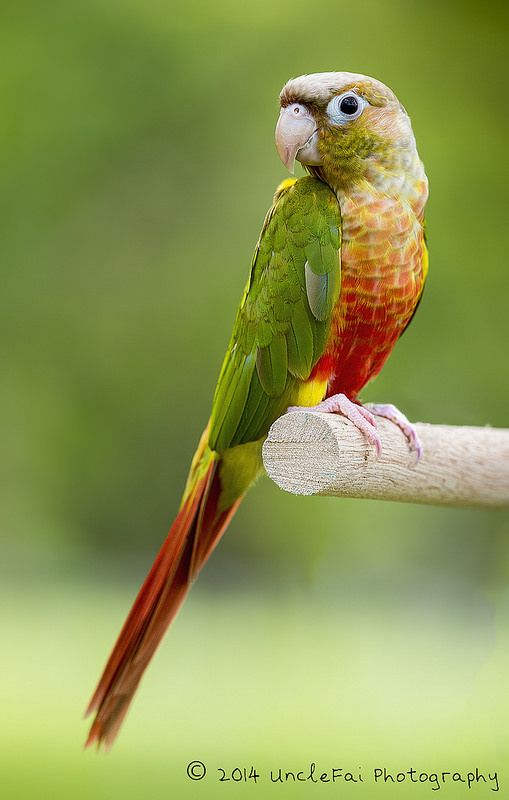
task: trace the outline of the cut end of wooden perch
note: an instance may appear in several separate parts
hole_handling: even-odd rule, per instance
[[[477,506],[484,507],[509,506],[509,430],[501,429],[431,425],[418,422],[415,426],[425,452],[418,462],[401,430],[387,419],[377,418],[377,425],[382,444],[382,455],[378,460],[373,447],[368,444],[359,430],[349,421],[340,415],[302,411],[291,411],[275,421],[263,446],[263,460],[267,473],[279,487],[294,494],[357,497],[435,504]]]

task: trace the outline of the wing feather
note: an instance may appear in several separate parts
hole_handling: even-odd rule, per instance
[[[266,218],[254,255],[249,279],[237,314],[231,339],[223,364],[213,402],[209,442],[212,449],[222,453],[227,448],[263,437],[273,420],[291,404],[302,383],[308,379],[315,363],[323,352],[327,338],[332,312],[340,291],[340,259],[339,255],[341,223],[339,205],[335,196],[327,186],[313,176],[282,183]]]

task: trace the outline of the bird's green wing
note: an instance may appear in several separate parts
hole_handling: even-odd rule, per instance
[[[340,243],[341,221],[339,205],[331,189],[313,176],[287,181],[279,187],[267,216],[254,254],[250,276],[237,313],[233,331],[215,392],[209,434],[209,447],[220,453],[230,447],[258,439],[266,434],[271,423],[291,404],[300,384],[308,379],[312,369],[323,352],[327,338],[332,310],[340,292]]]

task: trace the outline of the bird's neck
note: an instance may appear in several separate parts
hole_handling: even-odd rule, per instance
[[[408,203],[412,207],[418,219],[422,218],[428,195],[428,183],[424,168],[415,147],[395,151],[390,158],[368,160],[362,175],[353,180],[345,179],[345,175],[342,170],[323,172],[320,167],[311,168],[315,175],[328,184],[335,193],[341,205],[345,198],[361,200],[363,196],[379,195]]]
[[[428,183],[423,164],[415,147],[409,150],[402,150],[392,162],[386,163],[375,162],[368,167],[365,180],[369,187],[376,192],[399,200],[403,200],[409,203],[418,217],[422,216],[424,208],[428,195]]]

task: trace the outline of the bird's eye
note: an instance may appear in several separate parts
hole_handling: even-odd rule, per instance
[[[331,121],[335,124],[343,124],[347,122],[358,118],[367,104],[365,100],[352,91],[349,91],[332,98],[327,107],[327,113]]]
[[[339,110],[344,114],[349,115],[353,115],[357,112],[359,105],[357,98],[353,95],[346,95],[341,101],[339,105]]]

